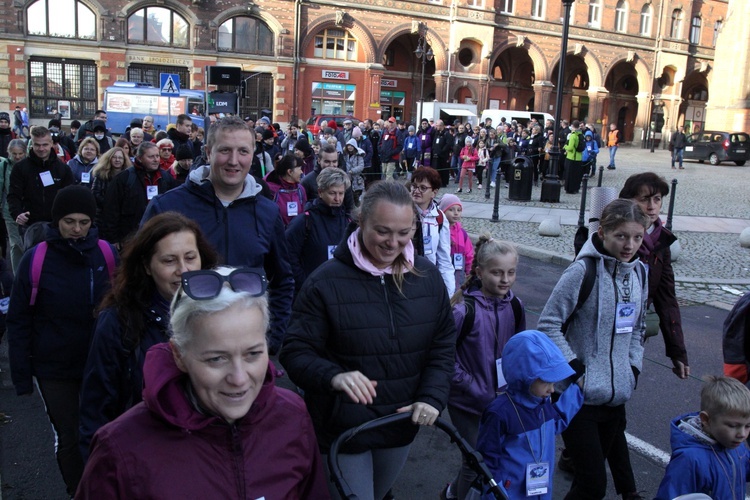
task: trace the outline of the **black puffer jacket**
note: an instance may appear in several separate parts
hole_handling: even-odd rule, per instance
[[[74,179],[71,169],[52,152],[46,161],[41,159],[32,150],[27,158],[19,162],[13,167],[10,177],[10,184],[7,199],[11,217],[15,220],[22,212],[30,211],[28,225],[41,221],[48,221],[52,218],[51,213],[53,201],[59,190],[74,183]],[[54,183],[44,187],[40,174],[49,170]]]
[[[391,275],[376,277],[356,267],[347,244],[337,246],[333,259],[323,264],[306,280],[295,303],[280,359],[295,384],[304,389],[307,407],[311,415],[322,452],[327,452],[333,440],[344,431],[418,401],[428,403],[441,412],[446,404],[454,368],[456,331],[446,290],[438,269],[423,257],[415,257],[416,273],[407,273],[399,293]],[[419,427],[407,422],[362,434],[343,448],[344,453],[357,453],[371,449],[397,447],[409,444],[415,436]],[[377,395],[372,405],[355,404],[346,395],[331,388],[331,381],[336,374],[358,370],[377,383]]]

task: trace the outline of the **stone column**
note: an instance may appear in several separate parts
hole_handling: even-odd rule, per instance
[[[532,85],[535,95],[535,111],[549,113],[554,115],[550,107],[551,105],[554,106],[554,104],[551,100],[551,96],[554,86],[552,82],[548,81],[538,81]]]
[[[635,95],[638,103],[638,110],[634,126],[634,138],[633,143],[636,144],[640,143],[645,139],[647,139],[644,134],[648,133],[648,128],[652,113],[650,96],[648,92],[644,92],[642,91]]]

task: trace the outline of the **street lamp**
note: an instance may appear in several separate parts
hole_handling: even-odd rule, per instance
[[[414,52],[417,58],[421,60],[421,69],[420,92],[420,103],[418,120],[422,118],[424,99],[424,87],[425,69],[427,61],[431,61],[434,56],[432,49],[427,47],[426,37],[425,39],[427,29],[424,25],[424,29],[420,29],[419,39],[416,50]]]
[[[561,54],[558,71],[557,90],[555,110],[555,117],[553,143],[550,153],[550,174],[545,176],[542,184],[540,201],[557,203],[560,201],[561,185],[557,175],[562,154],[559,147],[559,138],[564,81],[565,61],[567,55],[567,51],[571,6],[575,0],[562,0],[564,7],[563,28],[561,46]]]

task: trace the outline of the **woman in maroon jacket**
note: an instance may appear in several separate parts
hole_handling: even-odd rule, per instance
[[[304,404],[298,395],[274,385],[274,366],[269,361],[265,334],[269,323],[265,276],[260,270],[220,268],[215,271],[207,270],[182,273],[182,286],[173,301],[170,321],[173,334],[169,344],[157,344],[147,354],[144,369],[144,401],[98,431],[92,443],[92,451],[76,496],[80,499],[177,498],[274,499],[329,498],[314,430]]]

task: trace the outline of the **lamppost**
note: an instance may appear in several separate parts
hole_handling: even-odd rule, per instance
[[[427,47],[426,34],[427,29],[426,25],[421,25],[419,32],[419,38],[416,50],[414,52],[417,58],[421,60],[420,98],[419,115],[417,118],[417,123],[422,118],[424,99],[424,87],[425,69],[427,61],[431,61],[434,56],[432,49]]]
[[[562,40],[561,41],[561,55],[558,70],[557,91],[556,98],[555,113],[554,134],[553,138],[554,142],[550,152],[550,174],[545,176],[542,184],[540,201],[557,203],[560,201],[561,185],[557,175],[562,154],[559,147],[559,137],[561,118],[561,109],[562,105],[565,67],[565,62],[567,51],[571,6],[575,0],[562,0],[564,8]]]

